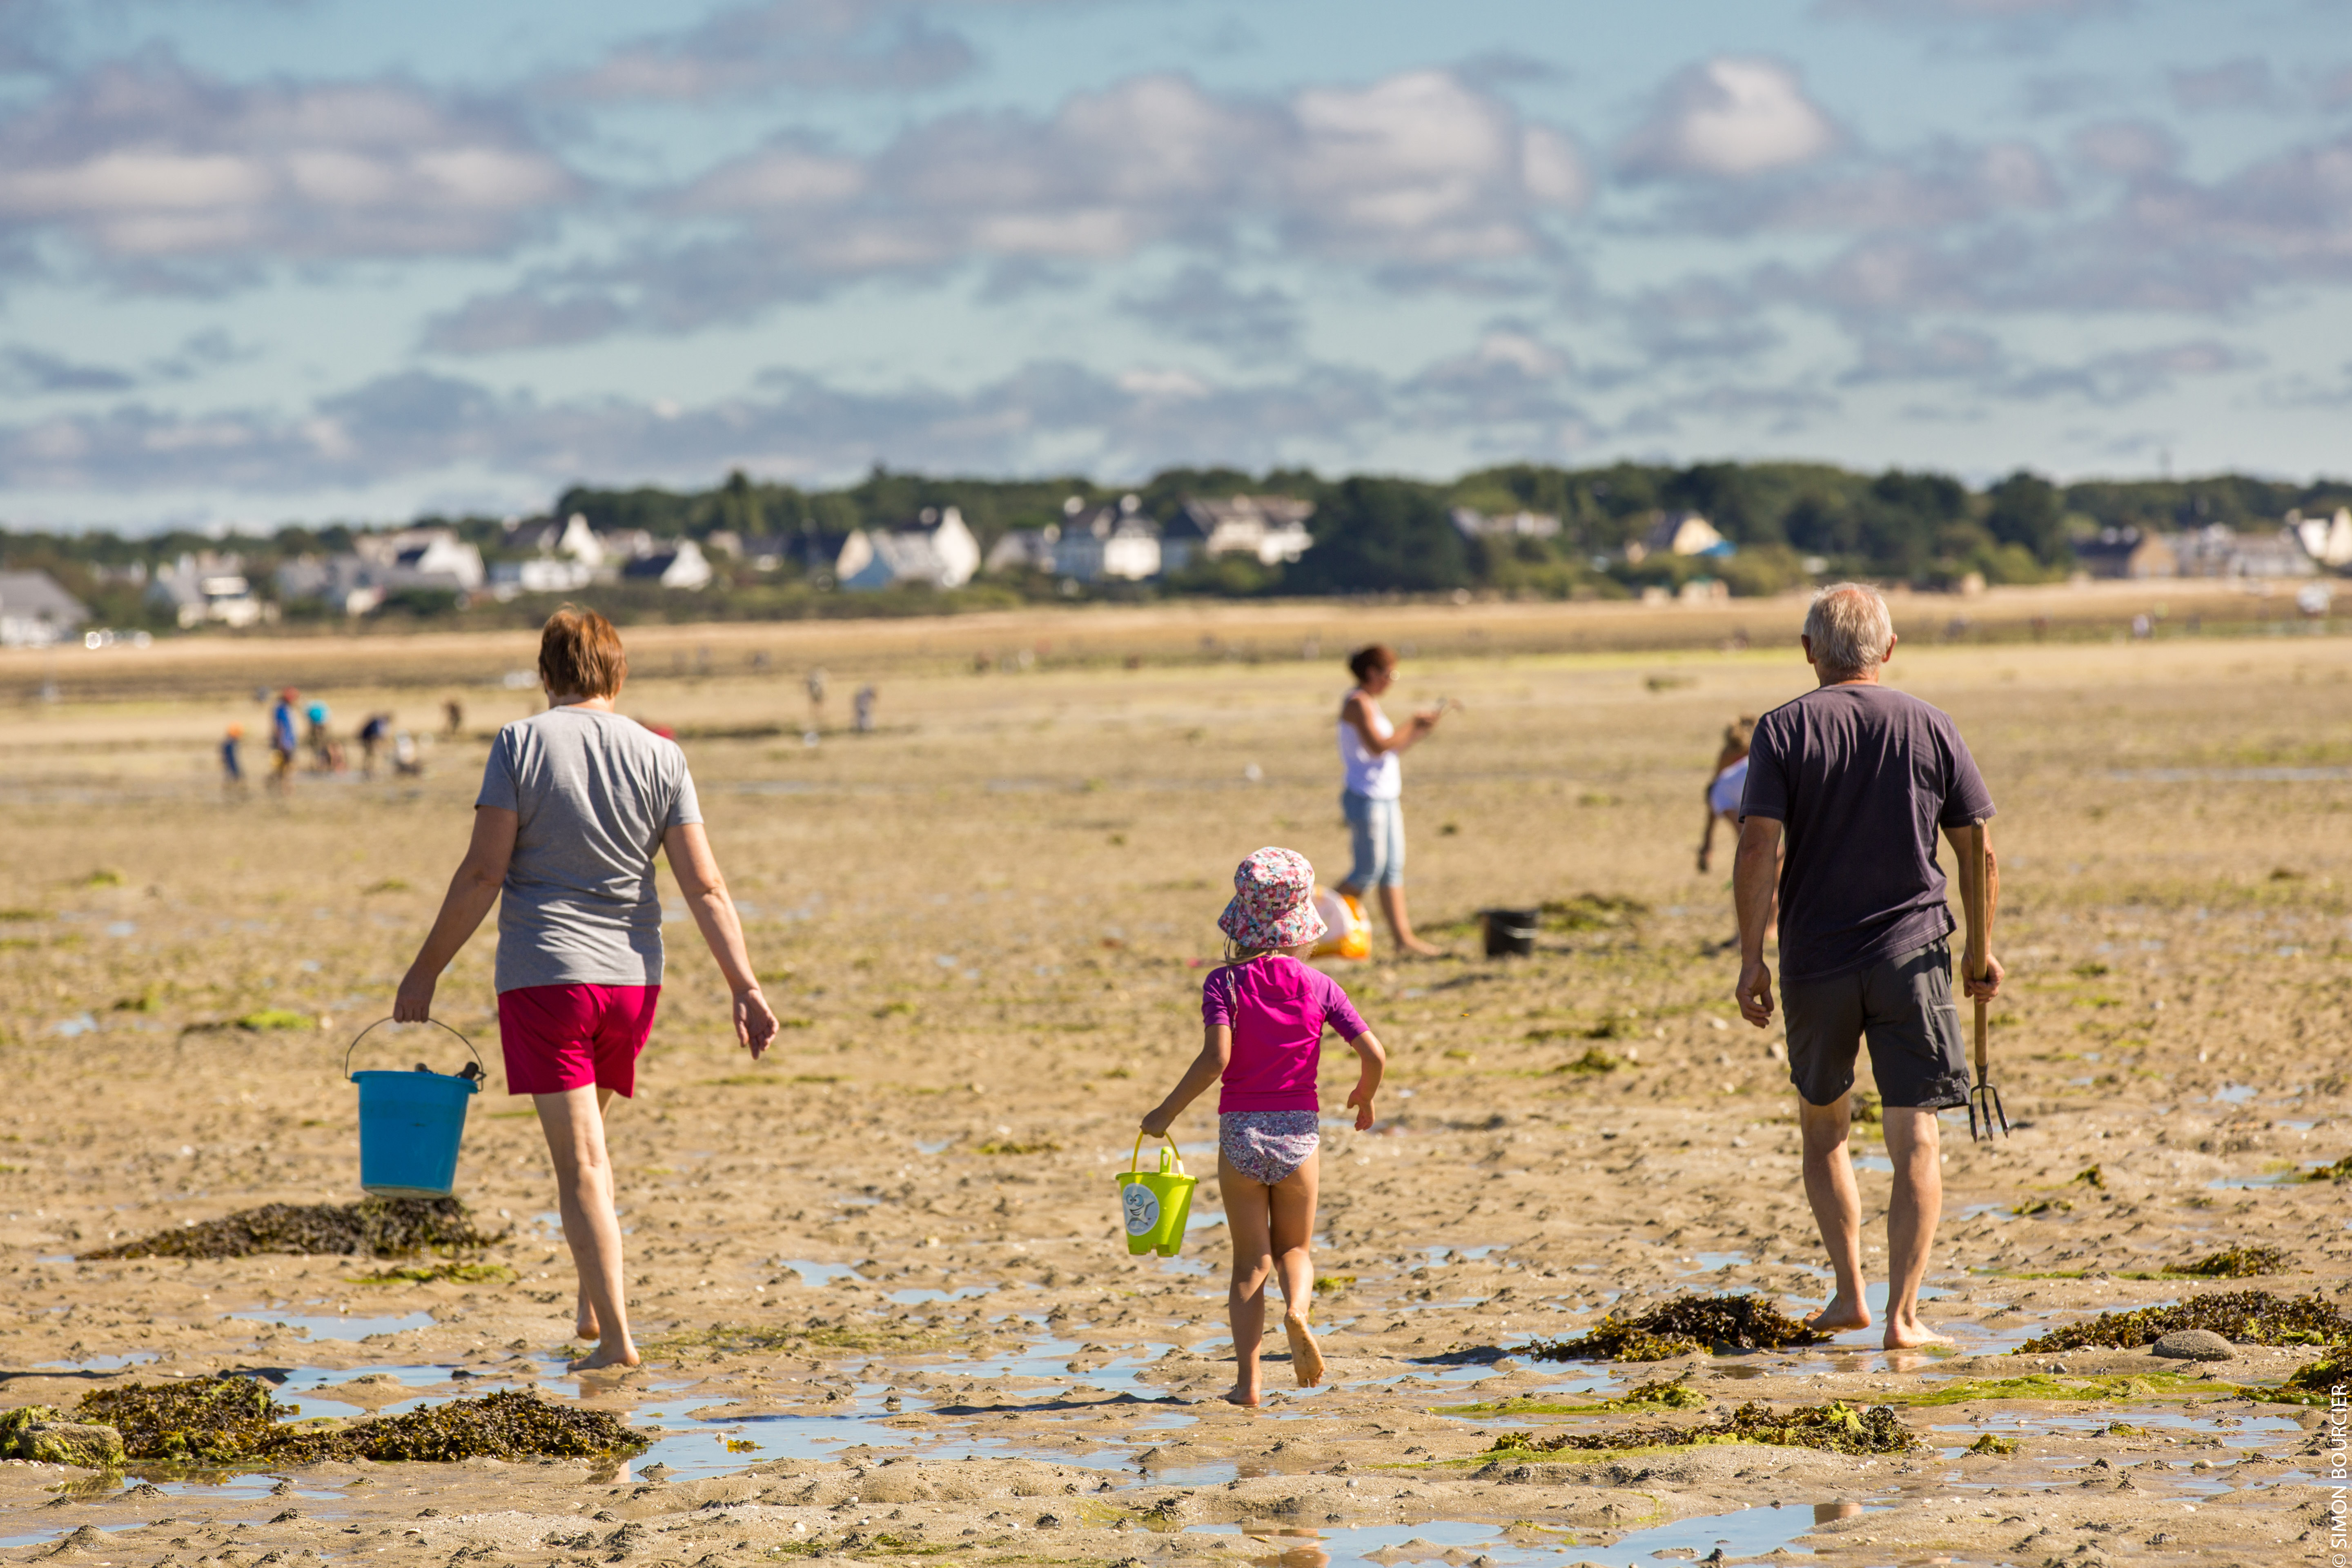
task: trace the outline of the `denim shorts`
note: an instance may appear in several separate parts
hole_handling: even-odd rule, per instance
[[[1350,829],[1352,863],[1345,883],[1360,890],[1379,886],[1402,886],[1405,846],[1401,801],[1394,799],[1374,799],[1344,790],[1341,796],[1343,813]]]

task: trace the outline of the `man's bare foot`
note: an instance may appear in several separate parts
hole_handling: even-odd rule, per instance
[[[1286,1315],[1284,1320],[1284,1327],[1292,1354],[1294,1370],[1298,1386],[1312,1387],[1321,1384],[1325,1369],[1324,1359],[1305,1317]]]
[[[1244,1384],[1238,1384],[1223,1396],[1225,1402],[1243,1407],[1255,1407],[1260,1404],[1261,1396],[1258,1391]]]
[[[1904,1319],[1890,1319],[1884,1339],[1884,1348],[1890,1351],[1906,1350],[1949,1343],[1948,1338],[1933,1332],[1915,1318]]]
[[[1871,1327],[1873,1321],[1865,1305],[1859,1300],[1849,1301],[1842,1295],[1834,1295],[1825,1306],[1803,1320],[1807,1327],[1822,1332],[1832,1333]]]
[[[602,1344],[588,1355],[569,1363],[568,1370],[574,1372],[606,1370],[627,1370],[640,1365],[641,1357],[634,1346],[625,1342],[616,1347]]]

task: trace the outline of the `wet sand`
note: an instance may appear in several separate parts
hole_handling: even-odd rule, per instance
[[[195,1565],[328,1556],[645,1563],[922,1556],[944,1563],[1416,1560],[1620,1563],[1810,1550],[1826,1562],[2298,1561],[2326,1546],[2319,1412],[2254,1397],[2317,1351],[2250,1348],[2209,1365],[2127,1352],[2009,1355],[2027,1336],[2089,1314],[2252,1285],[2293,1294],[2352,1283],[2340,1187],[2283,1179],[2347,1152],[2352,643],[2287,636],[2144,646],[1901,649],[1899,683],[1958,716],[2001,805],[2002,951],[2013,975],[1993,1044],[2014,1136],[1987,1147],[1945,1118],[1945,1212],[1926,1314],[1954,1352],[1888,1357],[1864,1333],[1817,1350],[1626,1366],[1532,1363],[1515,1349],[1688,1290],[1764,1290],[1796,1310],[1824,1295],[1776,1039],[1737,1020],[1726,870],[1693,871],[1699,788],[1721,723],[1803,689],[1792,653],[1443,657],[1411,663],[1403,694],[1471,704],[1407,764],[1414,910],[1454,958],[1336,968],[1393,1056],[1376,1130],[1327,1129],[1317,1310],[1331,1385],[1296,1391],[1276,1328],[1264,1409],[1232,1409],[1210,1107],[1177,1130],[1202,1188],[1182,1258],[1128,1258],[1114,1217],[1134,1124],[1196,1048],[1198,989],[1233,862],[1271,841],[1339,870],[1329,661],[893,676],[877,734],[803,745],[797,667],[639,679],[621,706],[685,731],[712,831],[786,1033],[757,1067],[730,1048],[717,975],[682,921],[639,1098],[613,1121],[644,1370],[620,1380],[562,1376],[572,1290],[539,1131],[498,1069],[486,932],[443,982],[445,1013],[491,1060],[459,1178],[513,1283],[373,1283],[370,1258],[72,1261],[116,1239],[268,1203],[355,1198],[354,1110],[340,1047],[387,1003],[459,850],[488,726],[527,710],[521,696],[468,689],[477,733],[434,748],[424,781],[305,779],[291,799],[223,799],[211,773],[212,709],[67,703],[0,718],[14,851],[0,876],[0,994],[12,1091],[0,1110],[0,1405],[59,1404],[121,1379],[259,1371],[308,1415],[346,1416],[507,1385],[628,1413],[658,1440],[627,1465],[339,1465],[226,1478],[137,1467],[121,1479],[0,1463],[0,1557]],[[1628,1416],[1563,1408],[1682,1373],[1716,1405],[1895,1402],[1930,1447],[1875,1461],[1751,1444],[1562,1458],[1487,1457],[1498,1432],[1617,1426]],[[1474,911],[1585,893],[1639,905],[1547,933],[1529,961],[1477,959]],[[2125,1279],[2242,1244],[2284,1247],[2294,1271],[2254,1282]],[[324,693],[341,718],[384,702],[425,727],[439,700],[390,679]],[[2084,1397],[1913,1402],[2042,1371]],[[1884,1154],[1856,1128],[1869,1247],[1883,1247]],[[407,1038],[375,1065],[457,1065],[455,1047]],[[1354,1059],[1335,1047],[1324,1089],[1333,1120]],[[829,655],[839,721],[861,673]],[[239,1028],[264,1008],[300,1015],[307,1028]],[[1986,1431],[2018,1440],[2014,1457],[1962,1453]]]

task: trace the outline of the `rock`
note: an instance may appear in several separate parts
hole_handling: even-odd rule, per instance
[[[119,1468],[127,1461],[121,1433],[114,1426],[68,1421],[48,1406],[26,1406],[0,1416],[0,1454],[26,1460],[100,1469]]]
[[[2169,1332],[2158,1339],[2150,1348],[2153,1353],[2168,1358],[2200,1361],[2221,1361],[2234,1358],[2236,1352],[2230,1341],[2211,1331],[2192,1329]]]

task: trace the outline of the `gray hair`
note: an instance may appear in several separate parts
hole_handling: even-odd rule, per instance
[[[1881,595],[1872,586],[1848,582],[1827,586],[1814,595],[1803,626],[1803,635],[1810,640],[1813,662],[1824,671],[1850,678],[1866,674],[1882,665],[1895,636],[1889,611]]]

